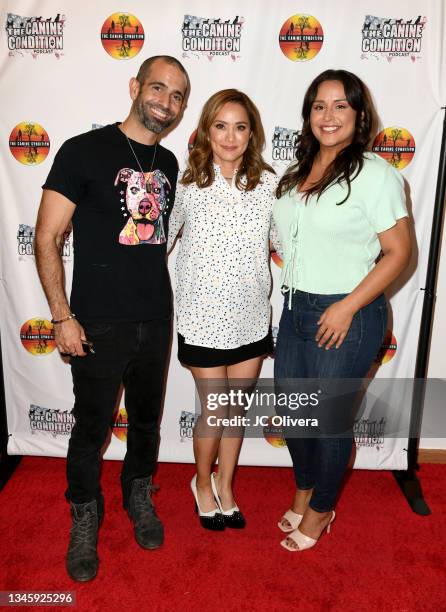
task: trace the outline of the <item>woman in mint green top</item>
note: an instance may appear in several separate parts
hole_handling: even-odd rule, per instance
[[[305,195],[295,190],[285,193],[275,206],[274,217],[279,228],[284,251],[284,264],[281,281],[282,286],[318,294],[351,293],[372,269],[381,250],[378,234],[393,227],[396,220],[407,216],[402,177],[390,164],[374,153],[365,153],[362,170],[351,184],[351,191],[347,203],[336,205],[346,197],[347,191],[345,185],[333,184],[317,198],[317,194],[312,195],[306,203]]]
[[[411,248],[403,181],[399,173],[387,162],[367,150],[373,131],[373,109],[367,89],[358,77],[344,70],[327,70],[313,81],[305,95],[302,112],[303,125],[296,152],[296,162],[287,171],[279,183],[273,214],[283,247],[284,263],[281,282],[285,300],[278,335],[275,364],[275,376],[277,388],[292,392],[294,379],[302,392],[302,379],[317,379],[317,384],[307,392],[320,391],[317,408],[300,410],[299,416],[317,417],[318,428],[287,428],[285,435],[293,463],[297,487],[292,505],[279,522],[279,528],[288,535],[281,543],[287,550],[298,551],[314,546],[325,528],[328,532],[335,515],[333,508],[350,458],[353,445],[352,423],[357,383],[352,383],[346,392],[345,381],[364,379],[377,354],[386,331],[387,309],[383,292],[401,273],[408,264]],[[296,413],[285,410],[286,414],[296,418]]]

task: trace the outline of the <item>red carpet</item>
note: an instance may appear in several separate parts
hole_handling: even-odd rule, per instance
[[[314,549],[301,553],[289,553],[279,546],[281,535],[275,524],[290,500],[293,488],[291,470],[282,468],[239,468],[236,485],[237,499],[249,522],[245,531],[206,532],[198,525],[189,488],[194,466],[181,464],[161,464],[155,480],[161,487],[155,497],[157,509],[166,526],[166,542],[158,551],[143,551],[134,541],[129,520],[122,510],[118,482],[120,462],[104,462],[103,487],[106,499],[106,516],[100,532],[99,553],[101,564],[98,577],[91,583],[75,584],[65,574],[64,558],[70,521],[68,507],[62,496],[65,484],[65,461],[58,459],[26,457],[0,495],[0,590],[75,590],[77,599],[76,611],[176,612],[186,607],[200,611],[353,611],[407,612],[427,610],[437,612],[446,610],[446,465],[423,465],[420,474],[424,493],[433,513],[429,518],[413,514],[389,472],[356,471],[352,474],[337,508],[338,515],[330,535],[324,535]]]

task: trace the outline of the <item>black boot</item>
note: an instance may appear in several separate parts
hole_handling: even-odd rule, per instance
[[[133,480],[128,507],[128,513],[134,524],[134,532],[137,543],[144,549],[156,549],[163,543],[164,537],[164,533],[163,526],[156,513],[151,497],[151,492],[155,489],[152,485],[152,477],[148,477]]]
[[[66,566],[68,573],[73,580],[84,582],[93,579],[97,574],[99,562],[96,549],[99,524],[102,517],[102,508],[98,511],[98,502],[95,500],[87,503],[79,504],[71,503],[72,527],[70,533],[70,540],[66,560]]]

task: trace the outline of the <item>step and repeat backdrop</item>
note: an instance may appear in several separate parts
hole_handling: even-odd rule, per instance
[[[403,175],[417,242],[413,264],[405,279],[389,292],[391,312],[389,328],[375,367],[377,379],[413,377],[429,244],[441,134],[444,68],[444,3],[432,0],[395,1],[361,0],[334,3],[330,0],[296,1],[227,0],[222,2],[172,0],[162,6],[150,1],[27,1],[1,2],[0,71],[2,98],[0,267],[1,328],[10,454],[64,456],[73,422],[71,373],[55,347],[51,316],[36,273],[33,246],[35,221],[43,184],[57,149],[69,137],[125,118],[131,105],[127,84],[145,58],[158,54],[171,54],[182,61],[189,73],[193,89],[182,122],[163,142],[184,163],[202,105],[211,94],[223,88],[236,87],[246,92],[260,108],[267,139],[265,157],[280,175],[293,159],[296,138],[301,126],[300,111],[305,90],[314,77],[327,68],[343,68],[358,74],[371,89],[381,123],[372,148]],[[357,451],[355,467],[375,469],[405,469],[407,438],[403,433],[411,399],[395,389],[382,390],[371,386],[355,428]],[[174,339],[161,430],[160,461],[192,462],[192,435],[196,399],[191,375],[177,363]],[[279,430],[272,422],[261,438],[244,440],[240,463],[256,465],[290,465],[290,459]],[[118,404],[106,458],[121,459],[125,451],[127,417],[124,394]],[[270,265],[274,282],[272,330],[276,336],[282,303],[279,284],[281,259],[274,254]],[[68,292],[71,282],[73,253],[72,236],[67,227],[62,253]],[[265,360],[261,377],[273,377],[273,358]],[[169,268],[173,270],[176,251],[170,257]]]

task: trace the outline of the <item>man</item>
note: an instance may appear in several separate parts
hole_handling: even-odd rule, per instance
[[[99,562],[96,551],[98,527],[103,515],[103,501],[99,481],[101,450],[106,440],[120,387],[124,385],[128,423],[127,448],[121,476],[124,506],[133,522],[136,541],[145,549],[159,548],[163,540],[163,527],[157,516],[150,496],[159,440],[158,426],[170,337],[171,315],[171,296],[166,259],[166,239],[168,219],[174,198],[178,168],[176,157],[157,142],[167,128],[181,119],[189,89],[188,75],[179,61],[169,56],[155,56],[141,64],[137,77],[130,80],[131,111],[125,121],[77,136],[65,142],[57,154],[45,184],[36,227],[35,249],[38,272],[52,313],[56,342],[61,354],[70,354],[75,400],[73,412],[76,422],[70,439],[67,460],[67,498],[71,504],[72,526],[66,562],[68,572],[74,580],[85,581],[95,578]],[[69,306],[64,289],[64,275],[60,252],[63,235],[71,220],[73,225],[74,261],[72,290]]]

